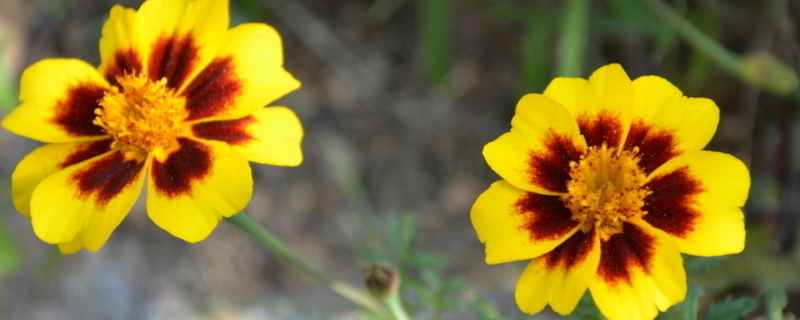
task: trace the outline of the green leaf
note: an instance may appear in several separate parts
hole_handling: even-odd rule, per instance
[[[698,285],[690,281],[687,294],[684,301],[670,308],[667,312],[659,314],[656,320],[696,320],[697,318],[700,306],[700,297],[704,296],[705,294],[702,288]]]
[[[582,76],[588,39],[590,15],[590,2],[587,0],[569,0],[565,2],[564,9],[562,13],[562,20],[558,51],[559,57],[556,74],[557,76],[574,77]]]
[[[356,251],[357,255],[364,261],[368,262],[387,261],[391,261],[391,259],[384,253],[378,250],[371,248],[363,246],[357,246]]]
[[[447,83],[446,77],[449,67],[449,33],[451,8],[451,4],[450,0],[425,0],[421,2],[422,9],[421,16],[422,48],[425,65],[430,80],[440,88],[446,87]]]
[[[705,320],[734,320],[743,318],[743,317],[756,309],[759,305],[759,301],[752,297],[741,297],[733,299],[733,298],[729,296],[724,300],[711,306],[706,314],[702,319]]]
[[[18,103],[16,93],[16,84],[11,75],[11,71],[0,60],[0,115],[11,111]],[[6,46],[6,41],[0,41],[0,56],[1,58],[4,54]]]
[[[524,34],[521,40],[521,57],[523,93],[538,92],[542,92],[549,81],[550,72],[549,67],[551,65],[550,56],[550,52],[541,49],[551,46],[554,30],[552,20],[549,16],[550,12],[536,12],[532,11],[529,19],[524,22],[525,27]]]
[[[696,275],[708,272],[711,269],[717,266],[722,261],[727,257],[725,256],[706,257],[702,257],[690,256],[684,255],[685,265],[687,275]]]
[[[10,235],[6,230],[5,227],[0,227],[0,278],[7,276],[19,270],[21,263],[21,259],[19,251],[16,245]]]
[[[425,253],[415,253],[409,258],[407,262],[409,266],[416,267],[423,269],[436,269],[443,266],[445,264],[443,259],[433,254]]]
[[[478,319],[483,320],[504,320],[508,318],[502,315],[501,315],[499,311],[483,299],[476,298],[471,301],[472,308],[477,311],[478,315]]]
[[[606,319],[599,311],[594,303],[590,293],[587,290],[584,294],[575,310],[568,317],[573,320],[602,320]]]
[[[393,215],[389,217],[388,226],[388,243],[391,250],[396,254],[400,261],[399,262],[404,265],[408,263],[412,250],[416,242],[418,234],[418,223],[415,215],[410,213],[399,215]]]

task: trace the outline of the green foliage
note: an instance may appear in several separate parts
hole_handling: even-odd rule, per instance
[[[573,313],[569,315],[569,319],[576,320],[602,320],[606,319],[600,312],[597,308],[588,290],[586,291],[582,297]]]
[[[486,301],[478,298],[474,298],[470,301],[473,308],[477,313],[478,319],[483,320],[507,320],[508,318],[502,315],[491,305]]]
[[[562,14],[562,21],[559,47],[558,50],[559,55],[558,66],[555,76],[576,77],[583,76],[583,68],[585,57],[588,38],[590,15],[590,2],[587,0],[570,0],[565,2],[564,10]]]
[[[0,226],[0,279],[17,271],[21,266],[21,256],[17,247],[10,235],[7,231],[4,226]]]
[[[419,226],[417,217],[413,212],[390,216],[387,223],[386,236],[386,242],[389,252],[384,253],[379,250],[363,247],[358,250],[359,255],[364,259],[371,262],[378,261],[392,261],[397,267],[401,276],[401,295],[407,298],[409,310],[412,314],[425,314],[427,319],[439,319],[445,311],[458,309],[462,307],[461,299],[453,295],[464,287],[463,277],[442,277],[440,273],[446,262],[438,256],[431,253],[418,250],[417,245],[419,234]],[[380,319],[379,315],[362,316],[363,319]]]
[[[5,114],[11,111],[16,106],[17,102],[16,91],[17,91],[15,82],[12,78],[11,71],[2,62],[2,58],[5,54],[5,43],[0,41],[0,114]]]
[[[720,262],[724,260],[726,256],[706,257],[699,257],[695,256],[683,255],[685,268],[687,275],[691,276],[705,273],[709,271],[713,268],[720,264]]]
[[[656,319],[659,320],[696,320],[700,309],[700,298],[706,294],[699,285],[690,282],[688,285],[688,290],[685,300],[670,308],[667,312],[659,314]]]
[[[734,320],[743,318],[746,315],[758,308],[759,304],[757,299],[750,297],[745,297],[733,298],[729,296],[722,301],[711,306],[708,311],[702,319],[705,320]]]
[[[539,92],[543,91],[550,77],[549,72],[542,72],[548,69],[550,62],[549,52],[541,49],[549,46],[552,40],[554,32],[550,26],[551,20],[546,12],[531,12],[531,18],[525,21],[525,28],[522,40],[522,52],[521,57],[523,89],[524,93]]]
[[[442,88],[446,87],[447,83],[446,77],[450,67],[449,39],[451,6],[451,0],[425,0],[421,2],[421,19],[420,24],[422,43],[422,52],[428,77],[437,87]]]

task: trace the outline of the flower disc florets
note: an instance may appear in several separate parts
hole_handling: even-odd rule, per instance
[[[175,144],[175,139],[182,130],[181,121],[186,117],[184,106],[185,102],[183,98],[177,97],[174,91],[167,87],[167,78],[152,82],[148,77],[129,74],[117,77],[121,89],[113,86],[108,90],[99,102],[100,107],[95,110],[97,116],[93,122],[114,138],[114,147],[138,154],[145,154],[156,149],[166,149]]]
[[[597,228],[602,239],[607,239],[612,235],[622,232],[622,224],[629,219],[647,214],[642,209],[645,197],[652,193],[643,186],[646,175],[638,165],[637,148],[632,151],[609,148],[604,144],[600,147],[590,147],[581,157],[580,162],[570,161],[570,175],[571,179],[567,184],[568,193],[563,195],[562,199],[571,211],[573,220],[580,222],[580,227],[583,232],[587,232],[592,228]]]

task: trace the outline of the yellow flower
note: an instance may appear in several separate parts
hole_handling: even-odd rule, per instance
[[[284,70],[281,39],[274,29],[264,24],[245,24],[229,29],[228,0],[148,0],[137,10],[115,6],[103,28],[99,46],[101,62],[98,68],[76,59],[46,59],[27,68],[22,75],[19,106],[1,122],[3,127],[16,134],[47,143],[25,157],[12,174],[12,190],[15,207],[24,215],[31,217],[34,233],[45,242],[57,244],[62,252],[71,253],[83,249],[98,251],[131,209],[145,183],[147,213],[155,224],[177,237],[189,242],[197,242],[207,237],[223,217],[230,217],[244,208],[252,195],[252,178],[248,161],[276,165],[295,166],[303,162],[300,146],[303,130],[295,114],[285,107],[263,107],[268,103],[298,88],[301,84]]]
[[[486,262],[492,264],[533,258],[517,282],[515,296],[518,306],[526,313],[538,313],[548,304],[559,314],[571,313],[587,288],[601,312],[610,319],[650,319],[685,298],[687,286],[680,252],[704,257],[742,252],[745,236],[742,207],[745,203],[750,183],[748,170],[742,162],[727,154],[701,150],[712,138],[719,120],[719,109],[710,99],[684,97],[678,89],[660,77],[646,76],[631,81],[619,65],[611,64],[598,69],[588,80],[577,78],[556,78],[542,94],[527,94],[518,103],[511,130],[485,146],[483,153],[490,167],[504,179],[493,184],[477,199],[471,211],[471,220],[481,242],[486,243]]]

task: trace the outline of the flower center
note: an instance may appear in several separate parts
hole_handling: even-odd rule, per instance
[[[113,87],[108,90],[99,102],[101,107],[95,110],[96,117],[93,122],[114,138],[114,147],[142,158],[149,152],[169,149],[177,144],[175,138],[183,131],[182,120],[187,116],[184,108],[185,100],[176,96],[174,91],[166,86],[167,82],[166,78],[156,81],[152,81],[146,76],[127,74],[116,78],[121,88]]]
[[[581,157],[580,162],[570,162],[570,175],[571,179],[567,184],[568,193],[561,196],[566,205],[572,211],[572,219],[580,223],[580,227],[583,232],[587,232],[595,227],[602,239],[606,240],[612,235],[622,232],[622,224],[629,219],[642,216],[646,214],[642,209],[645,197],[652,193],[643,186],[646,175],[638,165],[638,147],[631,151],[618,151],[613,148],[608,148],[605,144],[601,147],[590,147]]]

